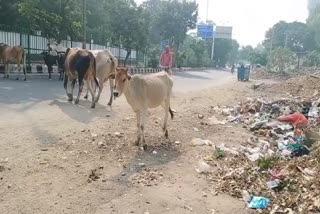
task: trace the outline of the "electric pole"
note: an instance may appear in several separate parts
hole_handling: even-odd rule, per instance
[[[82,48],[85,49],[86,49],[86,0],[83,0],[83,41]]]

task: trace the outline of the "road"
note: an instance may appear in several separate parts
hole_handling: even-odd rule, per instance
[[[81,123],[87,123],[93,120],[106,115],[106,107],[109,96],[109,87],[105,86],[104,91],[98,104],[95,110],[89,109],[90,102],[82,99],[79,106],[70,105],[67,101],[62,82],[56,80],[38,79],[32,79],[26,82],[11,80],[1,80],[0,81],[0,110],[2,113],[2,118],[0,122],[0,130],[10,129],[17,126],[23,126],[30,123],[36,123],[40,125],[40,121],[46,124],[55,124],[62,121],[70,122],[70,118]],[[174,83],[173,94],[178,93],[201,90],[209,87],[223,84],[232,78],[230,73],[212,70],[208,71],[186,72],[179,72],[174,75]],[[125,99],[122,97],[114,102],[116,106],[124,103]],[[74,94],[75,96],[78,89],[75,89]]]
[[[172,104],[177,113],[174,119],[169,121],[170,143],[162,137],[160,124],[163,114],[162,109],[150,111],[148,115],[146,136],[150,150],[141,153],[136,146],[130,146],[136,136],[136,122],[133,112],[123,96],[115,100],[112,108],[106,107],[110,94],[107,86],[94,110],[90,108],[90,101],[81,99],[78,106],[68,102],[61,82],[56,80],[32,79],[26,82],[0,79],[0,109],[1,113],[0,130],[0,213],[13,214],[40,214],[44,213],[57,214],[102,214],[145,213],[149,211],[154,214],[163,213],[173,214],[180,213],[214,213],[213,209],[220,213],[245,213],[241,202],[228,196],[210,194],[210,184],[195,172],[193,164],[198,163],[200,154],[197,148],[191,148],[189,143],[192,138],[198,137],[211,139],[218,142],[236,142],[247,137],[243,131],[230,133],[227,129],[220,129],[216,127],[208,127],[196,132],[194,127],[200,128],[199,118],[194,116],[201,113],[209,117],[208,107],[215,104],[217,100],[224,101],[234,100],[234,96],[229,87],[233,87],[234,76],[227,72],[215,71],[175,73]],[[150,181],[156,183],[152,186],[137,184],[138,180],[150,179],[154,170],[160,170],[164,175]],[[101,174],[99,179],[88,183],[88,177],[91,171],[98,168]],[[141,162],[145,164],[144,171],[138,166]],[[116,137],[115,132],[123,133],[122,137]],[[208,89],[218,85],[218,89]],[[176,145],[176,141],[182,142]],[[104,143],[103,147],[98,145]]]

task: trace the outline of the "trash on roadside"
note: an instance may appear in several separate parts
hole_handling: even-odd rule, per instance
[[[249,208],[256,209],[265,209],[267,208],[270,201],[270,199],[263,197],[252,196],[250,201],[248,205]]]
[[[287,122],[291,124],[292,126],[297,127],[306,127],[308,125],[308,121],[306,117],[302,114],[298,112],[296,113],[284,116],[281,116],[277,118],[278,121],[283,122]]]
[[[215,145],[209,140],[205,140],[198,138],[194,138],[193,140],[192,138],[191,144],[192,142],[192,146],[203,146],[205,145],[210,146]]]
[[[205,161],[201,160],[198,162],[198,168],[195,169],[197,173],[201,174],[203,173],[207,173],[210,169],[211,168],[210,165],[208,165]]]
[[[211,125],[224,125],[227,123],[224,121],[220,121],[214,116],[211,117],[207,119],[209,120],[208,124]]]
[[[278,187],[278,186],[280,182],[280,180],[276,180],[278,179],[274,180],[271,180],[267,182],[267,185],[269,189],[273,189],[277,187]]]

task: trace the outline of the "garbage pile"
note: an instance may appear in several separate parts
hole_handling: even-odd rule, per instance
[[[305,99],[290,97],[281,99],[274,100],[262,98],[254,99],[248,99],[232,108],[228,107],[214,107],[215,111],[225,116],[228,122],[241,124],[255,135],[239,148],[228,148],[223,145],[215,146],[215,152],[221,155],[216,155],[220,161],[215,162],[217,169],[211,174],[211,179],[216,182],[215,191],[226,193],[239,198],[243,198],[249,208],[262,209],[264,213],[305,213],[320,212],[320,143],[315,142],[320,140],[319,127],[320,122],[319,109],[320,99],[313,97]],[[309,138],[311,134],[313,138],[311,143]]]

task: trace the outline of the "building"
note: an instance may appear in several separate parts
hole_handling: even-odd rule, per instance
[[[308,0],[308,7],[309,13],[313,10],[318,6],[320,7],[320,0]]]

